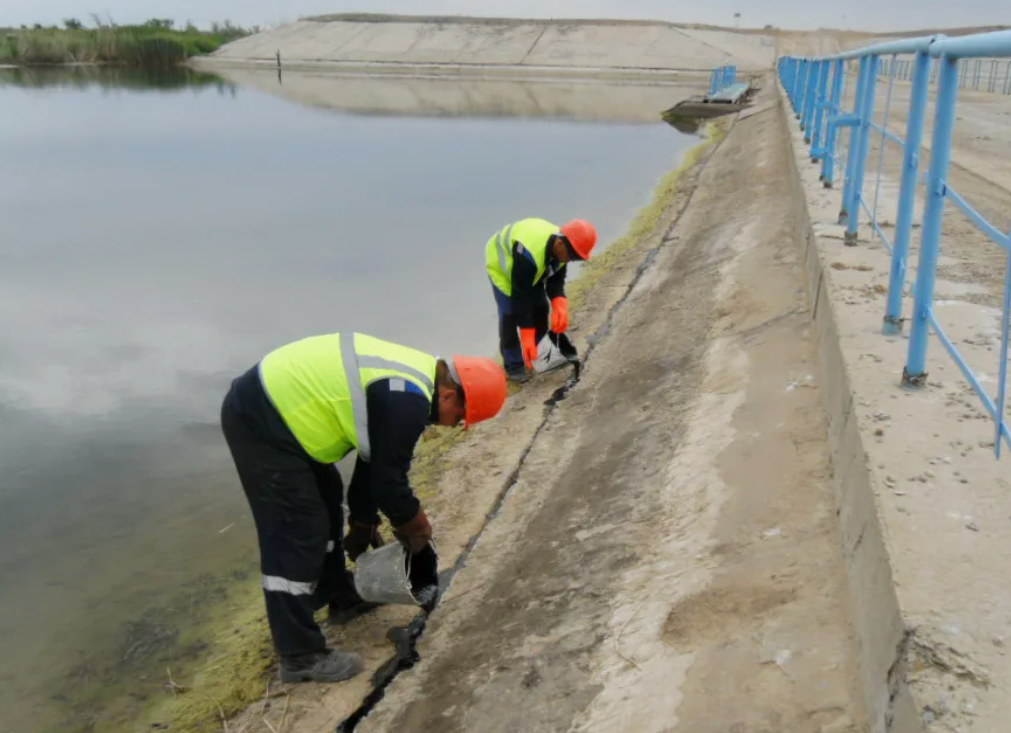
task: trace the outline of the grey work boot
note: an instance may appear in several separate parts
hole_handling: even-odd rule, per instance
[[[332,648],[324,651],[295,657],[282,657],[280,663],[280,679],[282,683],[294,683],[311,681],[320,682],[338,682],[353,678],[363,670],[363,662],[357,654],[341,652]]]
[[[513,382],[518,383],[526,383],[529,379],[529,375],[525,368],[522,368],[517,370],[507,372],[508,379]]]

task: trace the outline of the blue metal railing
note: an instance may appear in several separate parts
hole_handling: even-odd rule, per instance
[[[811,147],[811,161],[821,163],[821,180],[828,189],[835,185],[836,165],[846,165],[839,224],[846,224],[845,242],[856,244],[861,210],[868,214],[872,228],[891,255],[890,279],[882,332],[893,335],[902,331],[902,305],[917,189],[923,183],[925,200],[908,351],[901,384],[909,390],[925,386],[928,338],[931,328],[978,396],[995,424],[994,452],[999,460],[1003,442],[1011,448],[1011,434],[1006,416],[1011,318],[1011,234],[1000,231],[950,186],[948,181],[958,89],[968,87],[979,89],[981,83],[991,92],[1011,93],[1011,30],[952,38],[935,36],[893,41],[822,58],[781,57],[778,63],[779,78]],[[946,200],[965,215],[982,232],[1007,251],[997,396],[992,399],[938,321],[934,307],[934,290]],[[877,219],[885,146],[890,141],[902,149],[901,177],[893,240],[888,239]],[[904,139],[887,129],[895,80],[912,82]],[[937,86],[929,164],[925,177],[920,175],[920,160],[930,84]],[[881,134],[873,200],[868,201],[863,194],[871,132]],[[881,125],[874,123],[878,79],[888,80]],[[854,61],[857,67],[852,111],[844,109],[845,86]],[[835,151],[840,130],[851,131],[845,162]]]
[[[960,64],[959,81],[959,88],[1006,95],[1011,95],[1011,60],[972,58],[970,63]],[[898,81],[912,81],[914,61],[906,59],[883,59],[880,71],[881,78],[892,76]],[[938,76],[936,65],[931,65],[929,82],[933,84],[937,82]]]
[[[710,96],[714,95],[720,92],[736,83],[736,66],[725,65],[714,69],[711,73],[709,91]]]

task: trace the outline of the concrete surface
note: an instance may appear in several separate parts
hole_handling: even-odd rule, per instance
[[[561,384],[562,374],[540,379],[510,399],[503,415],[451,450],[440,496],[428,507],[446,564],[453,563],[473,535],[481,537],[434,615],[419,647],[422,662],[400,676],[358,730],[650,730],[845,733],[862,730],[862,707],[829,462],[828,434],[805,290],[797,222],[790,215],[790,167],[784,126],[771,89],[709,158],[682,181],[679,198],[656,229],[594,287],[574,321],[578,345],[594,344],[583,378],[557,409],[546,411],[541,403]],[[359,704],[371,687],[366,675],[338,686],[304,685],[283,689],[230,723],[230,728],[265,732],[284,723],[286,731],[330,731]],[[364,655],[371,675],[392,653],[384,633],[411,618],[410,609],[385,608],[333,633],[333,642]]]
[[[828,443],[795,225],[782,211],[789,208],[789,161],[779,113],[769,108],[738,123],[701,175],[693,200],[595,348],[583,379],[540,432],[501,511],[488,527],[434,618],[420,648],[422,663],[401,677],[358,731],[526,731],[589,730],[670,731],[856,731],[863,716],[855,691],[855,658],[846,612],[845,576],[828,464]]]
[[[294,68],[309,66],[356,68],[379,72],[386,68],[488,73],[496,68],[546,73],[600,73],[625,71],[667,73],[689,70],[706,72],[724,63],[735,63],[741,71],[769,69],[775,60],[773,39],[761,34],[685,28],[665,23],[626,23],[602,21],[558,21],[507,19],[465,19],[455,23],[419,18],[381,22],[338,20],[303,20],[232,42],[199,62],[200,66],[276,64],[276,52],[281,51],[282,65]]]
[[[476,79],[449,75],[435,76],[401,75],[364,76],[326,72],[284,72],[279,82],[276,71],[241,67],[223,67],[215,71],[231,82],[258,89],[299,103],[358,114],[405,116],[559,118],[599,121],[656,124],[662,112],[688,96],[706,91],[707,83],[700,78],[696,85],[655,82],[623,83],[578,79]]]
[[[1009,471],[992,457],[993,428],[974,394],[936,340],[930,343],[928,388],[915,394],[899,389],[909,339],[881,335],[890,258],[863,226],[861,247],[845,247],[838,224],[839,193],[822,188],[794,120],[790,121],[801,182],[801,207],[810,213],[808,263],[812,291],[818,292],[816,319],[821,335],[823,363],[836,375],[828,380],[830,427],[852,595],[857,604],[856,624],[861,640],[861,673],[874,730],[976,731],[986,733],[1006,731],[1011,707],[1011,666],[1003,646],[1011,628],[1011,592],[1001,579],[1011,557],[1011,530],[1007,508]],[[1005,259],[1000,249],[973,236],[948,206],[937,292],[942,324],[969,362],[994,391],[999,346],[999,314],[994,304],[1000,273],[979,266],[984,258]],[[976,171],[963,168],[952,172],[961,192],[998,202],[1001,189]],[[885,179],[878,195],[885,220],[896,207],[898,161],[886,158]],[[960,154],[975,141],[962,136],[956,143],[956,158],[971,165],[974,157]],[[915,230],[909,282],[914,280],[919,229]],[[873,200],[875,186],[868,180],[864,195]],[[959,111],[961,116],[972,117],[972,103]],[[904,314],[907,318],[913,304],[907,296]]]

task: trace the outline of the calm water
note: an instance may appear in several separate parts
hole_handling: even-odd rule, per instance
[[[625,125],[577,121],[353,116],[294,103],[267,93],[190,75],[149,79],[91,71],[69,76],[0,70],[0,524],[0,727],[5,733],[71,729],[92,719],[102,731],[102,704],[73,709],[76,697],[110,680],[135,679],[138,690],[161,689],[162,670],[149,669],[177,641],[189,615],[222,576],[255,563],[255,535],[216,421],[229,380],[275,346],[316,332],[357,329],[438,353],[495,351],[495,311],[483,267],[483,242],[504,223],[532,214],[559,221],[578,215],[595,220],[605,241],[617,236],[692,141],[664,125]]]

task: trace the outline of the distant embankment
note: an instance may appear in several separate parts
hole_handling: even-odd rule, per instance
[[[279,52],[285,69],[331,67],[370,73],[410,70],[415,73],[486,73],[507,70],[511,73],[613,75],[670,75],[685,71],[706,71],[725,63],[733,63],[743,72],[770,69],[775,59],[775,42],[770,36],[753,32],[677,26],[668,23],[579,20],[548,20],[383,16],[324,16],[296,22],[233,42],[198,63],[202,65],[273,65]]]

